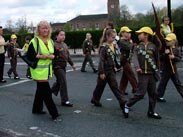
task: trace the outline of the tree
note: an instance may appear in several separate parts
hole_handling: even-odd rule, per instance
[[[16,26],[18,30],[18,33],[27,33],[28,32],[27,25],[26,17],[23,17],[17,20],[19,21],[16,22]]]
[[[71,31],[71,24],[70,23],[66,23],[65,25],[64,23],[64,31],[66,32]]]
[[[183,17],[183,5],[181,5],[181,6],[174,10],[173,9],[172,15],[172,19],[173,23],[178,25],[182,25]]]
[[[5,25],[7,30],[10,32],[13,32],[14,28],[14,26],[12,20],[7,20],[6,25]]]
[[[123,26],[128,24],[129,26],[130,21],[132,18],[133,17],[130,12],[127,6],[126,5],[122,5],[120,8],[120,26]]]

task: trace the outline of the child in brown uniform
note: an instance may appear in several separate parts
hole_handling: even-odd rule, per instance
[[[70,56],[66,43],[64,43],[65,39],[65,32],[61,30],[62,31],[58,30],[56,32],[56,40],[54,44],[55,51],[54,53],[55,57],[53,61],[53,64],[54,74],[56,77],[56,81],[53,85],[52,90],[55,95],[57,95],[60,89],[61,103],[62,106],[72,107],[73,105],[73,104],[69,102],[68,96],[67,85],[66,77],[66,73],[67,61],[72,67],[74,71],[76,68]]]
[[[132,98],[129,99],[125,105],[124,112],[126,114],[126,118],[128,118],[129,108],[129,107],[133,106],[136,102],[140,100],[145,96],[146,92],[148,92],[149,100],[149,107],[147,115],[152,118],[159,119],[161,119],[161,116],[158,114],[154,112],[155,107],[156,103],[157,96],[156,89],[156,80],[154,76],[155,72],[158,73],[158,66],[159,62],[158,53],[158,46],[161,44],[158,45],[159,42],[157,37],[152,37],[154,34],[151,28],[147,27],[143,27],[139,30],[135,32],[138,34],[138,37],[141,42],[136,47],[134,51],[134,63],[136,70],[138,74],[138,89],[137,91]],[[152,43],[151,37],[154,38],[156,40],[157,44]]]
[[[8,71],[7,73],[10,78],[11,78],[11,77],[12,71],[14,75],[14,79],[20,79],[19,77],[16,69],[17,65],[17,57],[18,53],[17,48],[19,48],[19,46],[17,42],[17,36],[14,34],[12,34],[11,37],[11,41],[9,45],[8,46],[8,56],[10,60],[11,67]]]
[[[121,26],[120,33],[120,40],[118,41],[118,45],[120,49],[121,55],[120,62],[123,67],[123,71],[122,76],[120,82],[120,84],[119,88],[122,93],[126,95],[129,94],[126,91],[127,86],[129,81],[132,86],[132,91],[134,94],[137,90],[137,81],[134,73],[132,69],[131,64],[132,56],[134,47],[133,42],[131,39],[131,35],[130,32],[133,31],[126,26],[122,27]]]
[[[123,108],[124,105],[126,101],[124,97],[120,92],[118,88],[118,84],[115,75],[117,68],[115,67],[114,56],[114,47],[112,43],[114,41],[115,35],[115,31],[111,29],[109,29],[105,31],[106,34],[101,42],[101,44],[99,48],[99,56],[100,56],[98,69],[99,73],[96,87],[93,93],[93,96],[91,102],[93,104],[96,106],[100,107],[103,105],[100,103],[100,99],[106,85],[108,83],[111,89],[115,96],[118,100],[121,108]]]

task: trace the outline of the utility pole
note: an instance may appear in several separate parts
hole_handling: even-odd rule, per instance
[[[170,23],[172,21],[171,12],[171,0],[167,0],[167,4],[168,16],[170,19]]]

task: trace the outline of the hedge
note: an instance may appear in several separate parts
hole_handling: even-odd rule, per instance
[[[65,43],[67,43],[68,47],[74,49],[72,48],[78,49],[76,48],[81,48],[87,32],[91,33],[93,42],[96,47],[98,47],[99,42],[102,35],[103,30],[97,30],[93,31],[78,31],[66,32],[66,38]],[[175,32],[174,32],[177,36],[178,42],[179,40],[179,45],[183,46],[183,26],[178,26],[180,27],[175,27]],[[18,39],[17,40],[17,41],[19,44],[21,48],[24,44],[25,42],[25,37],[28,35],[33,36],[31,37],[35,36],[32,34],[17,34]],[[138,38],[136,34],[135,35],[135,31],[133,31],[132,34],[132,38],[134,42],[138,42]],[[4,36],[5,40],[9,40],[11,34],[7,34],[5,35]],[[55,33],[52,34],[52,39],[55,39]],[[140,28],[130,28],[133,30],[137,30]],[[117,30],[118,33],[119,31],[119,29],[115,29]]]

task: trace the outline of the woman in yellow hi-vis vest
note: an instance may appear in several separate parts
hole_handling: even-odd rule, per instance
[[[36,31],[35,38],[32,39],[29,45],[28,51],[27,54],[28,58],[33,61],[38,59],[37,67],[35,69],[31,68],[30,69],[32,78],[37,82],[37,87],[33,105],[32,112],[34,114],[44,114],[47,112],[43,111],[43,102],[44,102],[53,120],[56,120],[59,115],[56,107],[51,95],[52,94],[48,80],[51,75],[52,77],[52,61],[54,58],[53,52],[54,53],[53,43],[51,39],[51,27],[47,21],[41,21],[37,26]]]

